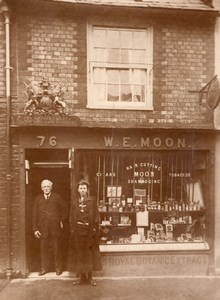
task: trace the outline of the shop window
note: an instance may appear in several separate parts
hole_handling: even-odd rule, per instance
[[[151,28],[141,29],[109,28],[105,27],[89,26],[89,35],[88,43],[89,47],[88,60],[88,108],[117,109],[152,109],[152,32]]]
[[[195,152],[187,151],[159,151],[137,152],[123,151],[81,151],[78,156],[79,168],[79,177],[88,179],[91,183],[90,192],[94,195],[97,200],[101,217],[100,228],[100,239],[102,244],[171,243],[192,243],[205,242],[206,238],[205,223],[205,215],[208,197],[207,158],[206,152],[200,151]]]

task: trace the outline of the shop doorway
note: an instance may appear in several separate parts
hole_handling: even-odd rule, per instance
[[[71,190],[71,170],[69,160],[70,159],[68,150],[26,150],[25,163],[26,161],[26,233],[27,241],[26,245],[27,261],[28,272],[36,272],[40,270],[40,241],[34,237],[32,229],[32,213],[34,200],[37,195],[41,193],[41,180],[48,179],[53,182],[53,191],[60,194],[67,208],[67,217],[64,223],[63,234],[61,243],[61,247],[63,264],[63,270],[67,269],[66,268],[68,253],[69,230],[68,217],[70,208]],[[54,271],[53,255],[51,250],[51,260],[49,263],[51,272]]]

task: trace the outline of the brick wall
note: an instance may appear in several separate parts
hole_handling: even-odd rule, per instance
[[[188,91],[193,90],[200,90],[213,76],[214,65],[213,57],[214,59],[213,48],[214,44],[212,32],[213,28],[211,24],[191,24],[177,23],[165,24],[158,28],[160,40],[155,42],[155,47],[161,47],[158,62],[158,73],[155,72],[156,81],[159,83],[155,85],[155,90],[159,97],[158,109],[161,113],[158,115],[157,123],[171,124],[175,127],[179,124],[199,126],[203,123],[206,128],[208,124],[212,124],[212,112],[204,105],[199,105],[199,94],[193,94]]]
[[[19,145],[18,136],[16,132],[12,133],[12,142],[11,140],[12,148],[11,152],[12,164],[12,179],[11,186],[12,184],[11,195],[11,253],[13,273],[14,272],[16,273],[17,270],[21,270],[21,265],[22,263],[20,255],[21,255],[20,251],[21,243],[21,230],[19,230],[25,226],[25,220],[21,220],[20,215],[21,210],[24,209],[22,205],[22,201],[20,193],[20,177],[19,179],[21,165],[20,162],[20,150]]]
[[[27,100],[25,93],[25,86],[23,82],[28,83],[28,79],[38,81],[45,77],[55,85],[62,81],[62,85],[65,89],[65,101],[68,105],[70,112],[74,104],[78,103],[79,91],[80,87],[86,88],[81,81],[86,74],[79,69],[79,64],[82,64],[81,57],[82,55],[85,64],[85,54],[80,50],[82,42],[82,39],[79,34],[83,29],[78,27],[82,27],[81,21],[73,19],[65,19],[65,20],[52,18],[36,17],[31,19],[27,16],[18,16],[17,23],[19,24],[15,26],[14,32],[18,32],[18,51],[17,56],[18,60],[17,65],[17,71],[20,79],[19,82],[19,89],[18,93],[19,103],[13,104],[13,111],[23,113],[24,105]]]
[[[65,91],[65,100],[68,106],[70,114],[76,114],[80,117],[82,126],[115,127],[116,122],[118,127],[136,126],[141,127],[178,127],[205,128],[213,126],[213,112],[206,107],[205,103],[199,105],[199,94],[189,93],[189,90],[200,90],[214,75],[213,33],[214,27],[213,22],[202,19],[196,21],[173,19],[160,19],[143,17],[134,22],[135,16],[127,18],[123,16],[112,15],[101,18],[92,18],[101,25],[132,26],[143,27],[149,24],[153,24],[154,36],[154,83],[153,100],[154,110],[145,112],[141,111],[120,111],[92,110],[86,109],[87,97],[86,26],[87,19],[86,14],[79,17],[75,14],[64,16],[43,16],[22,14],[17,17],[16,23],[17,41],[18,46],[17,53],[17,70],[13,71],[19,79],[18,99],[13,101],[13,113],[23,113],[24,105],[27,100],[23,81],[27,82],[27,78],[38,81],[45,77],[55,84],[62,80]]]
[[[7,203],[7,199],[6,166],[7,153],[6,128],[6,105],[5,82],[5,33],[4,16],[0,13],[0,154],[1,152],[0,159],[0,279],[3,274],[7,266],[8,249],[7,246],[7,225],[8,227],[7,218],[8,213]],[[19,251],[19,221],[20,202],[19,195],[19,170],[20,172],[19,155],[18,136],[15,134],[12,138],[11,143],[12,147],[11,151],[12,163],[12,180],[11,209],[12,218],[11,221],[11,228],[12,236],[11,241],[12,249],[12,263],[15,270],[18,268],[19,269],[18,259]],[[1,7],[1,0],[0,1],[0,9]],[[13,56],[12,60],[13,62],[14,58]]]

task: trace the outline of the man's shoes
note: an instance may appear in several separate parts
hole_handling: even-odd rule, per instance
[[[58,275],[59,277],[62,273],[62,271],[58,270],[56,272],[57,277]]]
[[[42,276],[46,274],[47,273],[43,268],[38,274],[38,276]]]

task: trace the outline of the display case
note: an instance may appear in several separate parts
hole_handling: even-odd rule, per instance
[[[134,152],[124,151],[118,151],[114,153],[106,151],[83,151],[79,157],[81,169],[81,176],[87,177],[92,182],[91,191],[96,196],[100,214],[100,243],[103,245],[112,245],[157,244],[204,243],[206,240],[206,224],[208,200],[208,190],[207,153],[204,151],[194,151],[193,156],[191,151],[138,151]]]
[[[205,242],[205,210],[181,211],[168,211],[170,212],[156,210],[152,211],[147,209],[146,211],[128,212],[100,212],[101,217],[100,232],[100,239],[102,244],[119,244],[142,243],[158,243],[181,242]]]

